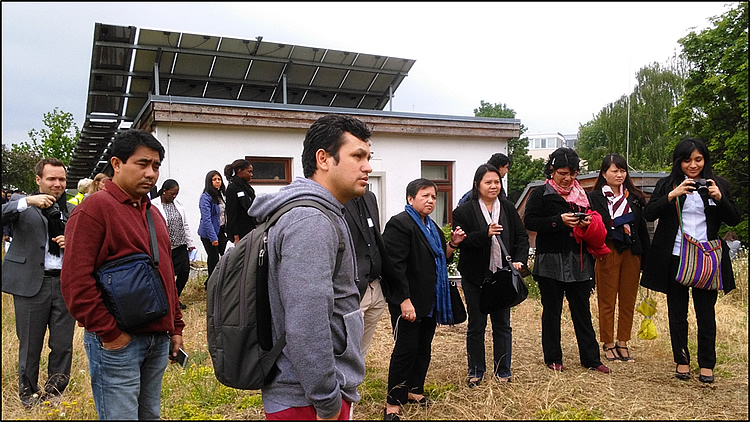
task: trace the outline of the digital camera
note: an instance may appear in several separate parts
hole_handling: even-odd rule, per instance
[[[709,183],[706,179],[700,178],[702,179],[695,179],[693,185],[698,192],[707,194],[708,192],[708,187]]]

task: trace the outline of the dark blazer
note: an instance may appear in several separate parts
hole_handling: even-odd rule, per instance
[[[460,250],[458,268],[462,276],[462,281],[468,281],[479,286],[486,277],[490,275],[489,264],[491,249],[491,240],[488,236],[489,224],[486,223],[477,200],[471,200],[457,207],[453,212],[453,229],[460,226],[468,236],[458,245]],[[513,262],[522,262],[525,266],[528,260],[529,246],[528,234],[514,205],[507,200],[501,199],[501,214],[498,222],[504,227],[501,236],[506,249],[511,254]]]
[[[658,181],[649,201],[644,209],[644,218],[650,222],[659,219],[641,280],[641,286],[661,292],[666,293],[669,281],[669,262],[672,255],[672,251],[680,225],[676,208],[675,201],[668,201],[668,195],[673,189],[671,178],[668,176]],[[740,215],[734,203],[728,181],[715,175],[714,179],[722,194],[722,199],[713,205],[709,205],[708,201],[709,195],[701,195],[704,204],[707,223],[708,240],[719,239],[718,231],[722,222],[730,226],[734,226],[740,222]],[[726,242],[722,240],[722,267],[723,289],[724,293],[728,293],[736,287],[728,249]],[[686,194],[678,198],[680,209],[684,205]]]
[[[225,231],[230,241],[234,242],[234,236],[237,235],[241,238],[248,234],[257,225],[254,217],[250,217],[247,213],[256,196],[254,189],[244,181],[236,177],[227,187],[225,192],[226,196],[225,208],[226,220]],[[248,189],[243,189],[244,184]]]
[[[644,204],[634,195],[630,195],[627,200],[633,214],[634,220],[631,224],[631,236],[632,244],[630,249],[633,254],[642,256],[641,263],[642,269],[645,264],[645,259],[647,256],[650,244],[650,240],[646,223],[643,213]],[[607,200],[600,188],[591,191],[588,195],[591,207],[601,215],[604,224],[607,229],[607,241],[611,240],[611,217],[609,211]]]
[[[436,274],[435,256],[426,238],[417,224],[405,210],[389,219],[382,236],[391,263],[392,273],[387,275],[389,288],[386,292],[386,299],[389,304],[399,306],[405,299],[410,298],[418,318],[424,317],[430,313],[436,298],[435,292]],[[439,232],[445,254],[446,242],[443,233]]]
[[[11,227],[13,239],[2,263],[2,291],[8,293],[25,297],[33,297],[40,291],[44,277],[45,245],[48,241],[47,219],[43,214],[41,209],[35,206],[28,206],[22,213],[17,211],[18,201],[23,197],[14,195],[10,201],[2,205],[2,225]],[[75,206],[65,201],[67,212],[62,213],[66,220]],[[63,201],[57,201],[62,206]]]
[[[585,209],[567,202],[548,184],[544,184],[533,189],[527,200],[523,221],[527,230],[537,232],[536,243],[536,254],[545,253],[566,253],[573,250],[577,255],[581,248],[573,236],[573,230],[562,222],[561,214],[569,212],[585,212]]]
[[[367,190],[364,196],[349,200],[344,205],[344,216],[347,222],[354,244],[356,254],[358,274],[357,285],[361,298],[364,294],[369,282],[380,276],[383,276],[390,266],[380,228],[378,205],[375,194]],[[358,202],[364,204],[365,218],[369,218],[373,225],[369,226],[368,221],[363,221],[359,216]],[[376,274],[373,273],[372,264],[374,259],[379,259],[381,263],[380,271]],[[367,232],[372,233],[375,243],[368,242]],[[385,282],[381,282],[381,288],[385,292],[387,288]]]

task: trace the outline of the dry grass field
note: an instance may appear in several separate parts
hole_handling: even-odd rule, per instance
[[[637,361],[610,363],[613,373],[606,375],[581,367],[569,312],[563,312],[563,345],[565,371],[559,374],[544,367],[541,348],[541,307],[538,298],[531,297],[512,311],[513,343],[513,382],[505,385],[487,377],[479,388],[469,389],[466,384],[465,323],[454,327],[438,327],[433,344],[432,360],[427,377],[427,394],[435,400],[435,405],[425,410],[413,404],[402,408],[402,419],[462,420],[533,419],[568,419],[748,420],[748,268],[746,257],[734,264],[740,288],[726,296],[721,295],[716,306],[718,324],[716,382],[708,386],[698,382],[695,358],[692,364],[693,380],[681,381],[674,377],[664,294],[653,294],[659,306],[654,319],[659,336],[654,340],[641,340],[635,334],[643,317],[637,313],[630,348]],[[188,306],[186,312],[185,350],[190,354],[189,366],[183,370],[171,364],[166,371],[162,393],[162,418],[167,419],[264,419],[259,392],[229,389],[216,381],[207,351],[205,325],[205,296],[202,277],[192,277],[181,298]],[[90,387],[82,328],[76,330],[71,384],[62,397],[26,410],[17,397],[17,352],[12,295],[2,294],[2,419],[76,420],[97,418]],[[388,319],[384,314],[367,359],[367,375],[361,388],[362,401],[354,407],[354,419],[381,419],[383,414],[389,357],[393,343]],[[696,329],[691,305],[690,316],[690,350],[693,357],[696,352]],[[598,333],[596,295],[590,299],[594,326]],[[40,385],[46,380],[46,346],[43,352]],[[492,363],[491,336],[487,335],[487,361]]]

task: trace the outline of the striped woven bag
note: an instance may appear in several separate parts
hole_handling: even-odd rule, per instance
[[[683,231],[681,211],[679,205],[679,201],[675,201],[678,214],[680,221],[680,229],[682,233],[682,239],[679,268],[676,277],[676,281],[686,286],[709,290],[723,290],[723,283],[721,271],[722,247],[721,239],[710,240],[705,242],[699,241]]]

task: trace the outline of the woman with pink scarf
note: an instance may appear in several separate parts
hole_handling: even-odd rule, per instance
[[[581,366],[604,373],[610,373],[610,369],[600,361],[598,342],[592,324],[589,300],[594,284],[594,258],[590,251],[608,252],[602,244],[586,245],[587,232],[592,221],[601,224],[601,218],[598,214],[592,215],[587,194],[576,179],[579,169],[580,161],[576,151],[562,146],[550,154],[544,170],[547,177],[545,184],[536,188],[530,194],[525,208],[524,224],[528,230],[537,232],[535,264],[532,273],[539,286],[542,305],[542,344],[545,366],[554,371],[564,370],[561,343],[561,319],[563,298],[567,298],[577,340]]]

